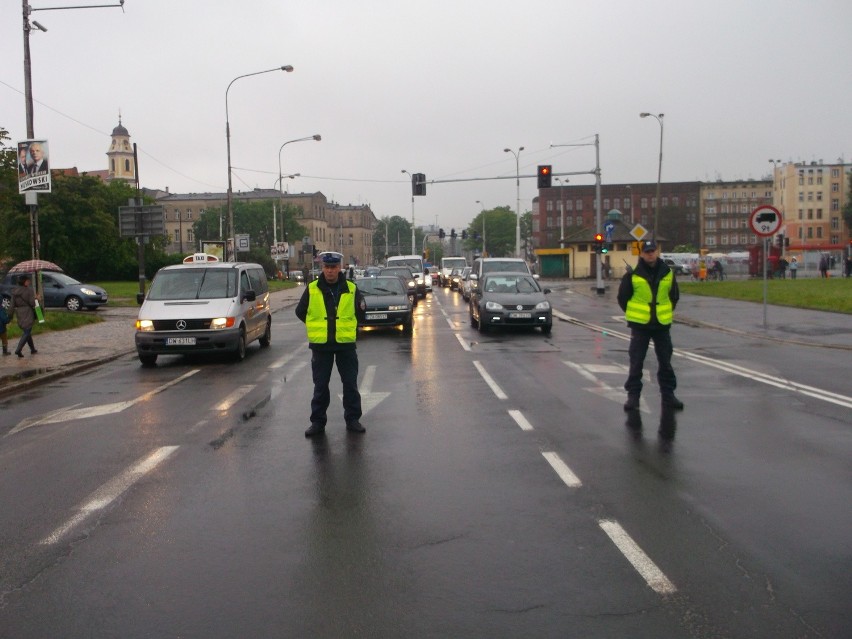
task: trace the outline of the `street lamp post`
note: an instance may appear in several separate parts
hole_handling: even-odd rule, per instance
[[[519,165],[519,158],[520,152],[524,150],[525,146],[520,146],[516,152],[506,147],[503,152],[508,152],[513,154],[516,160],[516,213],[517,217],[516,222],[516,257],[524,257],[521,255],[520,240],[520,210]]]
[[[321,135],[316,134],[312,136],[308,136],[284,142],[279,149],[278,156],[279,172],[279,176],[278,180],[279,184],[279,209],[282,213],[282,231],[284,227],[283,206],[283,178],[286,177],[292,178],[301,174],[295,174],[287,176],[282,176],[281,152],[286,145],[291,143],[312,140],[321,141]]]
[[[482,258],[487,257],[486,244],[486,238],[485,215],[485,204],[478,200],[475,203],[480,204],[481,208],[482,222]]]
[[[658,239],[658,227],[660,204],[661,171],[663,154],[663,131],[664,127],[663,122],[664,113],[655,114],[644,112],[639,114],[641,118],[652,117],[658,121],[660,128],[660,141],[659,152],[658,175],[656,189],[656,196],[654,222],[653,234],[654,240]]]
[[[228,212],[228,230],[229,238],[234,242],[234,224],[233,213],[232,188],[231,151],[228,100],[229,91],[234,82],[242,78],[258,75],[280,70],[288,72],[292,72],[295,69],[290,65],[283,66],[238,76],[231,81],[227,87],[225,95],[226,119],[226,140],[227,152],[228,174],[227,208]],[[232,246],[232,250],[227,257],[227,261],[235,261],[235,246]]]
[[[565,205],[564,196],[566,187],[569,181],[567,178],[563,180],[556,176],[555,180],[560,183],[560,205],[561,209],[560,224],[560,248],[565,249],[565,237],[564,233],[565,229]]]
[[[409,175],[412,180],[411,214],[411,237],[412,255],[416,254],[415,237],[415,206],[414,189],[413,178],[412,174],[407,171],[403,169],[401,173]]]

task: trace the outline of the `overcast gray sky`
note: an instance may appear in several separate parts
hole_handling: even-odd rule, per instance
[[[665,113],[663,181],[758,178],[769,173],[768,159],[852,161],[852,36],[852,4],[847,0],[625,0],[528,2],[495,0],[126,0],[125,8],[36,11],[31,16],[50,31],[31,33],[36,138],[49,140],[52,168],[106,169],[106,153],[119,114],[139,149],[141,185],[179,192],[226,191],[225,90],[234,77],[283,65],[296,67],[293,73],[276,72],[238,80],[228,93],[235,189],[272,188],[277,179],[279,150],[285,141],[320,133],[323,141],[288,144],[281,154],[283,172],[303,175],[285,184],[291,192],[320,191],[341,204],[370,204],[377,217],[411,214],[410,186],[402,168],[438,180],[515,176],[515,159],[502,149],[525,147],[519,158],[521,174],[533,175],[537,164],[553,164],[555,173],[593,170],[595,158],[592,146],[550,148],[550,144],[589,143],[599,133],[603,183],[656,182],[660,128],[652,118],[639,119],[639,112]],[[516,205],[514,179],[429,185],[426,197],[416,199],[416,223],[463,227],[485,206]],[[0,2],[0,121],[15,141],[26,138],[21,2]],[[118,0],[30,0],[33,9],[114,2]],[[521,183],[521,209],[528,210],[536,193],[534,178]],[[592,175],[570,177],[572,183],[593,184]]]

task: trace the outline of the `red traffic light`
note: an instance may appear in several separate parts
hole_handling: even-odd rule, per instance
[[[552,182],[552,169],[551,165],[539,165],[537,168],[537,187],[540,189],[547,188],[551,188]]]
[[[551,170],[551,166],[541,166],[540,169],[540,174],[542,175],[546,175],[550,174]]]
[[[595,242],[603,242],[604,237],[603,234],[599,233],[598,233],[596,234],[595,235]]]

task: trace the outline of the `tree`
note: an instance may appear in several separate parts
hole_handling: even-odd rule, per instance
[[[386,216],[380,220],[373,234],[373,258],[376,263],[384,262],[386,247],[389,255],[397,255],[410,254],[411,244],[411,223],[400,216]],[[415,229],[415,247],[418,246],[418,234],[420,244],[424,234]],[[416,249],[415,253],[420,254]]]
[[[485,249],[490,257],[500,257],[513,256],[515,252],[515,241],[516,215],[509,206],[501,206],[489,210],[481,211],[472,221],[468,227],[468,238],[463,245],[469,250],[483,250],[482,238],[483,226],[483,219],[485,224]],[[523,215],[522,217],[522,235],[523,231]]]

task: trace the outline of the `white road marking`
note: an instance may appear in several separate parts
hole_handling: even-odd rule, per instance
[[[511,416],[521,429],[525,431],[529,431],[533,430],[533,427],[520,410],[508,410],[509,415]]]
[[[672,594],[677,590],[674,585],[662,572],[617,522],[610,520],[599,520],[599,525],[615,544],[622,553],[645,580],[652,589],[660,594]]]
[[[455,335],[464,350],[468,352],[472,350],[469,343],[460,333],[456,333]]]
[[[144,401],[199,372],[200,369],[195,369],[137,398],[127,401],[68,410],[55,411],[43,416],[24,419],[6,435],[10,435],[35,425],[47,424],[106,415],[120,412],[136,404]]]
[[[583,389],[620,404],[625,398],[625,391],[621,388],[613,387],[601,380],[590,371],[595,370],[606,373],[615,373],[624,374],[627,370],[625,367],[590,364],[583,365],[573,362],[563,360],[563,363],[574,370],[585,379],[595,383],[595,387],[588,387]],[[651,413],[644,398],[640,398],[640,412]]]
[[[508,399],[507,395],[503,391],[493,379],[485,370],[479,361],[474,361],[473,363],[484,380],[489,386],[497,397],[499,399],[504,400]]]
[[[269,369],[275,369],[280,368],[284,366],[299,353],[308,348],[304,344],[298,348],[280,358],[268,366]]]
[[[456,330],[456,326],[452,319],[448,316],[447,315],[446,319],[449,326],[452,330]]]
[[[214,410],[222,412],[229,410],[235,403],[254,389],[256,385],[252,384],[253,385],[242,385],[236,389],[212,409]]]
[[[557,474],[569,488],[573,488],[582,487],[582,482],[555,452],[542,452],[542,454]]]
[[[372,390],[375,379],[375,374],[377,369],[377,365],[369,365],[366,369],[359,388],[362,402],[362,412],[365,416],[368,413],[390,395],[390,392],[375,392]],[[338,393],[338,398],[342,400],[343,396],[342,393]]]
[[[69,531],[95,512],[105,508],[127,490],[136,482],[170,456],[180,447],[176,446],[166,446],[158,449],[147,457],[141,460],[124,472],[104,484],[88,497],[87,501],[77,507],[78,513],[40,542],[43,546],[56,543]]]

